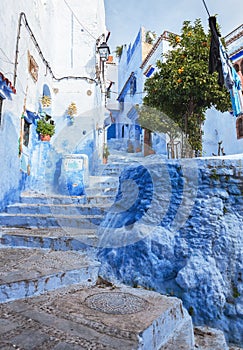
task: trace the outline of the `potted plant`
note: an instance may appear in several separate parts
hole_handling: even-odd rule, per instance
[[[42,118],[37,121],[37,126],[36,130],[40,135],[41,142],[42,141],[50,141],[51,137],[55,134],[55,125],[53,120],[48,116],[44,117],[46,118]]]
[[[110,153],[108,149],[108,147],[105,143],[103,149],[103,163],[106,164],[108,160],[108,155],[109,157]]]
[[[71,121],[72,124],[74,121],[74,117],[77,113],[77,108],[76,103],[72,102],[68,107],[67,114]]]
[[[46,95],[43,95],[41,99],[42,104],[43,108],[50,107],[51,103],[51,97]]]

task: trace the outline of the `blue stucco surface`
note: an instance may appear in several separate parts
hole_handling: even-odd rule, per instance
[[[110,280],[118,280],[133,286],[142,286],[162,293],[180,297],[192,316],[195,324],[206,324],[223,330],[228,340],[243,344],[243,330],[242,326],[243,310],[243,234],[243,221],[242,217],[243,199],[243,176],[242,159],[198,159],[191,168],[181,166],[180,161],[170,161],[165,166],[147,164],[146,168],[150,171],[150,177],[143,176],[144,170],[142,166],[136,166],[132,169],[124,170],[120,177],[120,185],[117,200],[120,199],[122,183],[136,175],[138,190],[134,182],[133,190],[130,182],[123,190],[127,205],[126,213],[115,212],[108,214],[113,218],[109,223],[105,220],[106,227],[100,229],[100,242],[99,259],[101,263],[101,275]],[[150,190],[151,199],[139,202],[144,204],[143,211],[138,202]],[[137,219],[130,224],[130,217]],[[163,184],[160,179],[161,174],[165,180]],[[154,180],[151,187],[151,176]],[[140,187],[144,189],[141,195]]]

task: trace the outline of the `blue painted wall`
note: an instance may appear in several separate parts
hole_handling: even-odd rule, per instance
[[[20,160],[18,155],[19,149],[19,136],[17,133],[15,124],[20,121],[15,118],[12,114],[8,112],[2,116],[2,124],[0,128],[0,153],[1,165],[0,188],[0,210],[2,211],[8,203],[12,203],[18,201],[20,193],[24,186],[26,175],[20,171]]]
[[[158,159],[127,169],[121,174],[119,190],[116,201],[99,229],[100,239],[99,259],[101,263],[101,274],[109,280],[118,280],[133,286],[140,285],[159,292],[180,297],[192,316],[195,324],[203,324],[222,329],[228,339],[243,345],[243,263],[243,157],[233,159],[224,158],[198,159],[161,163]]]

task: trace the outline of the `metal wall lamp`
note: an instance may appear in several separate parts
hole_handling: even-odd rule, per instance
[[[101,61],[107,61],[110,53],[110,49],[106,42],[104,42],[98,47],[98,51],[100,56]]]

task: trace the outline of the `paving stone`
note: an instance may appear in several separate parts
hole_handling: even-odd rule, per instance
[[[208,327],[195,327],[194,329],[195,341],[195,349],[198,350],[227,350],[229,349],[225,339],[224,334],[223,332],[217,329],[213,329]]]
[[[8,346],[14,346],[22,350],[37,349],[47,350],[51,349],[60,350],[65,349],[82,350],[151,350],[168,349],[161,346],[166,344],[176,330],[183,328],[187,322],[191,333],[189,322],[189,316],[183,308],[180,300],[176,298],[169,298],[154,292],[122,286],[116,287],[112,285],[108,287],[101,284],[87,288],[78,285],[64,288],[39,296],[6,303],[0,305],[0,318],[5,326],[1,336],[0,348],[4,349]],[[190,339],[185,349],[190,350],[194,349],[189,345],[193,340]],[[181,337],[181,345],[185,345],[185,337]]]
[[[84,254],[77,252],[64,252],[48,250],[15,248],[0,248],[0,302],[5,302],[34,295],[37,295],[46,291],[51,290],[72,284],[82,283],[84,286],[95,285],[97,278],[100,264],[96,261],[93,261]]]
[[[72,250],[83,251],[91,247],[95,247],[98,243],[98,239],[96,234],[96,230],[92,229],[81,229],[69,228],[71,227],[65,229],[61,228],[50,228],[46,229],[42,228],[29,228],[5,227],[1,229],[1,235],[0,240],[1,244],[13,247],[46,248],[44,249],[61,250],[65,251],[68,250]]]

